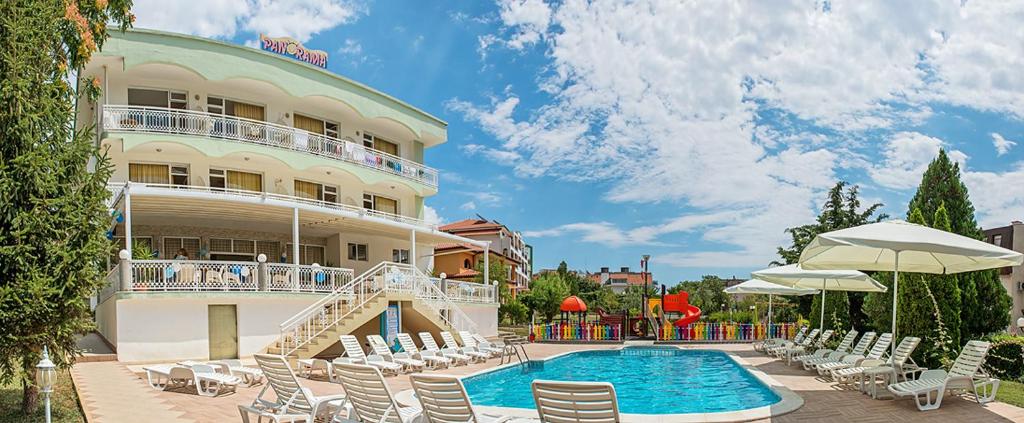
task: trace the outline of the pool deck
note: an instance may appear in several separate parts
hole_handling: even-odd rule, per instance
[[[821,381],[797,366],[790,366],[755,352],[746,344],[723,344],[719,345],[688,345],[683,348],[723,350],[736,355],[802,397],[805,404],[794,412],[762,421],[789,422],[823,421],[838,422],[880,422],[928,420],[938,422],[1003,422],[1024,421],[1024,409],[997,402],[984,405],[959,397],[945,398],[939,411],[919,412],[911,400],[875,400],[856,391],[837,390],[831,383]],[[154,391],[142,379],[141,366],[127,366],[114,362],[76,363],[73,376],[89,422],[114,422],[137,421],[138,416],[172,416],[175,422],[211,422],[240,421],[236,405],[250,403],[263,387],[239,387],[237,393],[214,398],[200,397],[193,391]],[[527,349],[531,358],[540,359],[571,351],[618,348],[618,345],[530,344]],[[302,379],[303,384],[319,395],[343,393],[340,386],[323,380]],[[439,371],[444,374],[465,375],[499,366],[497,359],[486,362]],[[396,393],[410,388],[408,376],[387,377],[391,391]],[[135,391],[142,390],[136,395],[126,395]]]

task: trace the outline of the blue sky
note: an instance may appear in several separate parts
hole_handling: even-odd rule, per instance
[[[864,202],[883,202],[885,213],[902,218],[923,170],[941,147],[961,163],[982,226],[999,226],[1024,217],[1024,111],[1024,35],[1016,29],[1024,16],[1021,4],[940,1],[908,11],[886,2],[715,2],[639,1],[626,4],[516,0],[453,2],[290,0],[167,2],[136,0],[137,26],[158,28],[252,44],[259,32],[293,36],[330,53],[329,69],[398,97],[449,122],[447,144],[427,150],[427,162],[442,172],[441,192],[426,203],[443,222],[479,214],[523,232],[534,247],[536,268],[552,267],[564,259],[574,268],[638,266],[641,254],[651,254],[655,279],[668,284],[706,274],[743,277],[775,258],[775,247],[787,242],[783,229],[812,221],[825,191],[839,179],[860,185]]]

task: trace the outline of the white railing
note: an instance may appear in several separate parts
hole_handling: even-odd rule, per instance
[[[230,140],[287,149],[330,158],[404,177],[432,187],[438,187],[438,174],[437,170],[419,163],[366,147],[361,144],[310,132],[296,128],[255,120],[196,111],[140,106],[108,105],[103,107],[103,130],[114,131],[180,134]]]
[[[270,199],[294,203],[299,203],[330,210],[347,212],[366,217],[371,217],[389,221],[419,226],[430,229],[436,229],[437,225],[429,223],[421,219],[390,213],[367,209],[357,206],[293,196],[271,193],[230,188],[221,188],[202,186],[143,183],[130,183],[132,193],[153,194],[153,190],[164,190],[169,195],[176,195],[194,193],[208,194],[212,196],[231,198],[246,198],[259,200]],[[107,185],[109,190],[115,193],[123,192],[126,182],[111,182]]]
[[[383,293],[409,294],[429,307],[444,322],[456,330],[476,331],[476,325],[440,288],[440,279],[428,277],[412,266],[405,264],[382,262],[352,280],[298,313],[281,324],[278,347],[282,355],[289,355],[351,314],[360,310],[370,301]]]
[[[445,293],[452,301],[471,302],[496,302],[495,292],[497,287],[493,285],[462,281],[444,279],[439,281],[441,291]]]
[[[265,264],[266,270],[261,270],[260,262],[188,260],[123,260],[107,274],[108,286],[101,291],[100,302],[117,291],[137,292],[264,291],[330,293],[351,280],[354,272],[350,269],[288,264]],[[130,283],[121,284],[119,266],[129,266]],[[297,268],[298,278],[293,278]]]

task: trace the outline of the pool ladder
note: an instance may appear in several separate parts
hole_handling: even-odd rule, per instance
[[[502,337],[505,345],[504,351],[501,357],[500,364],[506,364],[505,359],[508,358],[508,363],[512,362],[513,355],[517,359],[519,364],[523,365],[527,364],[530,360],[524,346],[529,342],[522,337],[511,335],[503,335]]]

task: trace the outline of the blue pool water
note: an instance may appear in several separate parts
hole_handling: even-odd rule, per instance
[[[535,379],[573,381],[605,381],[614,384],[621,413],[672,414],[734,411],[770,405],[779,402],[781,398],[723,352],[703,350],[682,350],[675,348],[641,347],[618,350],[584,351],[571,353],[546,361],[532,361],[529,366],[514,366],[462,379],[473,403],[477,405],[524,408],[535,408],[530,385]]]

